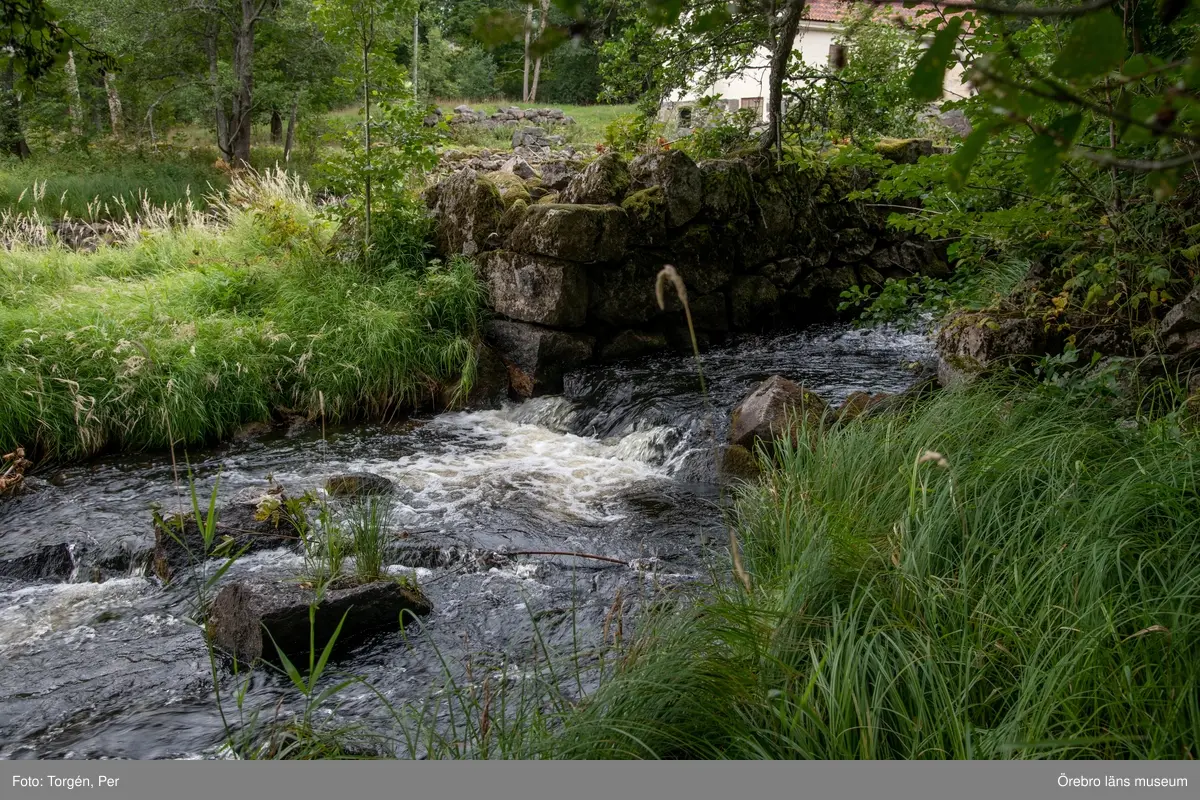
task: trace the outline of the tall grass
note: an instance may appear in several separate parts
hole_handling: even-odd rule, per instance
[[[136,229],[135,244],[86,254],[59,249],[17,249],[4,255],[0,274],[0,451],[21,444],[43,456],[74,459],[109,448],[159,447],[225,436],[247,422],[262,420],[281,410],[334,420],[383,414],[424,397],[437,385],[472,373],[482,294],[468,262],[424,266],[423,256],[392,260],[372,271],[358,261],[329,255],[330,225],[318,216],[302,183],[281,173],[270,173],[231,185],[228,199],[215,202],[217,218],[194,216],[181,226]]]
[[[555,750],[560,757],[905,758],[1195,758],[1200,734],[1200,472],[1200,441],[1164,423],[1141,430],[1124,430],[1101,408],[1081,408],[1078,402],[978,389],[944,394],[909,415],[861,421],[818,437],[815,447],[786,449],[762,485],[744,493],[735,514],[754,590],[723,584],[709,601],[650,617],[620,670],[566,725]]]

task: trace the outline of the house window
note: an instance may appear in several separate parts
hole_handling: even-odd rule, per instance
[[[683,127],[690,127],[692,122],[692,108],[687,106],[678,108],[678,113],[679,125]]]
[[[828,60],[829,66],[836,70],[840,70],[846,66],[846,50],[844,45],[835,43],[830,45],[829,49]]]
[[[740,108],[745,109],[754,109],[756,110],[761,109],[762,103],[762,97],[752,97],[748,98],[742,98],[740,102]]]

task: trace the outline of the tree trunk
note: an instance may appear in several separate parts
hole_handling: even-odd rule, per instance
[[[0,85],[0,153],[17,156],[22,159],[29,157],[30,151],[24,136],[20,115],[20,101],[15,86],[15,61],[10,57]]]
[[[72,49],[69,50],[67,62],[64,67],[67,79],[68,97],[68,107],[72,134],[78,137],[82,135],[82,104],[77,71]]]
[[[771,27],[776,30],[770,67],[769,84],[768,124],[759,144],[759,149],[766,152],[774,148],[782,154],[782,96],[783,84],[801,18],[806,4],[805,0],[788,0],[780,15],[771,21]]]
[[[369,269],[372,213],[372,170],[371,135],[372,129],[369,55],[375,43],[374,6],[368,6],[368,26],[362,41],[362,50],[364,77],[364,108],[365,112],[364,139],[365,150],[364,155],[366,165],[364,187],[365,214],[364,219],[364,261]]]
[[[536,57],[531,88],[530,87],[528,102],[536,102],[537,93],[539,82],[542,59],[540,52]],[[541,0],[541,12],[538,26],[537,39],[539,43],[545,30],[549,9],[550,0]]]
[[[121,102],[111,73],[106,71],[103,76],[109,111],[110,120],[113,136],[117,138],[121,138],[123,127],[123,118]]]
[[[204,45],[209,64],[209,77],[213,98],[218,149],[227,162],[232,159],[229,136],[229,122],[226,113],[220,87],[215,25],[210,24],[205,34]]]
[[[296,126],[299,98],[299,92],[294,97],[291,108],[284,146],[284,160],[286,164],[289,161],[294,142],[294,135]]]
[[[530,51],[532,28],[532,15],[533,11],[532,0],[530,0],[530,4],[527,7],[527,11],[524,24],[524,65],[523,88],[522,98],[523,102],[529,102],[530,80]]]
[[[418,95],[419,63],[419,16],[414,13],[413,27],[412,75],[411,73],[414,97]]]
[[[278,109],[272,108],[270,120],[270,141],[272,145],[277,145],[281,143],[283,136],[283,121]]]
[[[241,0],[242,18],[234,32],[233,63],[235,86],[233,95],[230,140],[231,154],[236,166],[249,165],[251,148],[254,40],[254,29],[259,15],[253,0]]]

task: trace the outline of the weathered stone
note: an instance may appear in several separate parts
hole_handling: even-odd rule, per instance
[[[759,271],[761,275],[769,280],[779,288],[785,289],[794,284],[806,267],[811,268],[811,263],[805,256],[794,256],[780,259],[762,266]]]
[[[918,274],[928,275],[936,277],[945,277],[949,275],[949,267],[931,242],[922,239],[905,241],[878,249],[866,260],[885,277],[902,278]]]
[[[1046,345],[1046,334],[1041,320],[1022,317],[1000,317],[983,313],[970,312],[956,315],[943,327],[938,337],[937,346],[939,356],[938,377],[943,387],[965,382],[999,365],[1018,364],[1043,353]]]
[[[549,148],[550,142],[543,128],[535,126],[514,129],[511,142],[513,148],[523,147],[532,148]]]
[[[626,213],[629,224],[629,244],[637,246],[652,246],[662,243],[666,236],[667,228],[667,208],[665,195],[661,187],[653,186],[630,194],[622,201],[622,206]]]
[[[572,178],[578,171],[575,165],[566,161],[551,161],[541,164],[541,174],[542,186],[550,191],[559,192],[567,188]]]
[[[619,260],[626,250],[627,220],[624,210],[616,206],[539,204],[533,206],[510,236],[510,249],[527,254],[534,254],[578,262],[602,262]]]
[[[476,371],[469,391],[464,397],[459,389],[461,384],[457,381],[447,386],[442,387],[440,395],[440,408],[444,410],[482,410],[499,408],[510,396],[509,371],[503,360],[495,349],[481,343],[476,348]]]
[[[497,228],[485,241],[486,249],[494,250],[502,246],[503,242],[509,238],[512,233],[523,220],[528,213],[530,204],[519,199],[506,208],[498,223]]]
[[[916,164],[920,157],[933,155],[934,151],[934,144],[931,139],[918,139],[883,140],[877,143],[874,148],[876,153],[897,164]]]
[[[820,428],[829,410],[828,404],[818,395],[778,375],[774,375],[759,384],[733,411],[731,421],[730,442],[753,451],[757,442],[762,442],[770,448],[777,439],[790,438],[796,442],[800,429],[806,427],[810,432]]]
[[[296,542],[296,531],[286,506],[286,496],[281,487],[274,486],[266,492],[245,492],[218,511],[213,543],[230,542],[221,549],[223,553],[251,552],[288,546]],[[183,571],[212,555],[205,552],[203,535],[192,513],[154,518],[155,542],[150,569],[161,581],[170,582]]]
[[[740,445],[729,445],[723,452],[720,473],[723,480],[728,482],[741,481],[751,482],[756,481],[761,477],[761,468],[756,457],[750,449]]]
[[[514,173],[501,171],[485,173],[483,180],[495,186],[506,209],[519,201],[529,205],[532,201],[528,187],[522,179]]]
[[[688,289],[689,294],[706,294],[722,289],[740,266],[737,252],[730,238],[721,235],[720,230],[704,223],[689,226],[667,243],[664,247]]]
[[[876,237],[859,228],[848,228],[837,232],[834,245],[834,255],[837,260],[843,263],[854,263],[862,260],[871,254],[876,244]]]
[[[625,329],[599,348],[599,360],[604,361],[611,361],[636,357],[666,349],[668,344],[665,336],[661,333],[645,332]]]
[[[359,472],[354,472],[331,476],[326,480],[325,490],[330,496],[339,497],[358,497],[376,495],[384,495],[392,493],[396,487],[390,479],[373,473]]]
[[[859,285],[870,287],[882,287],[885,282],[884,276],[877,270],[866,264],[860,264],[856,269]]]
[[[576,204],[596,204],[619,203],[628,190],[631,182],[629,169],[623,158],[618,153],[610,152],[599,156],[581,172],[572,178],[566,188],[560,195],[560,202]]]
[[[501,171],[513,174],[526,181],[537,177],[537,173],[533,167],[524,159],[518,156],[515,156],[504,163],[500,168]]]
[[[551,326],[564,327],[577,327],[583,325],[587,317],[588,301],[587,275],[581,264],[503,250],[498,250],[487,254],[483,259],[482,266],[493,310],[509,318]]]
[[[313,646],[319,656],[341,624],[333,652],[340,653],[374,632],[400,629],[402,615],[418,616],[429,614],[433,606],[418,589],[392,581],[381,581],[352,587],[327,589],[310,623],[310,606],[318,600],[314,591],[293,583],[236,582],[223,587],[214,600],[209,613],[209,631],[215,646],[247,665],[259,660],[278,661],[278,650],[296,663],[306,663]]]
[[[489,324],[488,334],[509,367],[510,383],[518,396],[527,397],[561,392],[563,374],[582,365],[591,358],[594,348],[594,338],[541,327],[530,323],[495,320]]]
[[[697,330],[713,332],[727,332],[730,328],[729,316],[726,306],[726,296],[722,293],[713,293],[689,299],[693,323]]]
[[[655,283],[660,267],[655,261],[645,258],[633,258],[619,265],[607,265],[589,270],[589,317],[599,322],[618,328],[644,325],[659,314],[655,293]]]
[[[1188,354],[1200,352],[1200,286],[1197,286],[1165,315],[1159,329],[1165,352],[1175,354]]]
[[[698,166],[702,175],[703,196],[702,203],[703,211],[712,218],[726,220],[747,216],[753,208],[753,183],[750,171],[744,161],[732,159],[716,159],[701,161]]]
[[[668,150],[636,157],[630,166],[630,172],[633,182],[631,188],[635,191],[655,186],[662,187],[667,203],[667,222],[670,227],[679,227],[689,222],[700,212],[703,195],[703,179],[700,170],[687,154],[678,150]]]
[[[737,330],[765,330],[774,324],[780,312],[779,293],[774,284],[764,276],[738,276],[732,282],[730,299],[732,327]]]
[[[42,546],[34,552],[23,556],[0,560],[0,577],[25,581],[65,581],[70,578],[75,568],[71,547],[66,543]]]
[[[438,184],[427,194],[426,199],[435,221],[435,236],[438,252],[447,257],[458,254],[473,255],[481,251],[488,235],[495,230],[506,205],[494,185],[481,179],[474,170],[467,168]]]

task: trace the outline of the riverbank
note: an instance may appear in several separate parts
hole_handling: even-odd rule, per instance
[[[1200,708],[1193,688],[1200,677],[1200,620],[1195,613],[1200,583],[1200,439],[1180,428],[1181,411],[1155,420],[1121,421],[1105,403],[1029,390],[974,388],[943,393],[910,413],[862,420],[815,437],[815,447],[786,448],[762,483],[745,487],[733,517],[752,591],[726,579],[715,584],[711,600],[648,617],[611,679],[567,720],[551,751],[562,758],[1097,758],[1102,759],[1193,758],[1200,733]]]
[[[398,411],[443,386],[473,375],[482,294],[469,263],[458,260],[425,269],[423,253],[408,254],[407,267],[381,257],[369,269],[358,257],[337,258],[333,225],[318,215],[306,186],[282,173],[269,172],[260,177],[236,178],[229,197],[204,214],[177,207],[118,231],[126,245],[85,253],[62,248],[20,247],[5,253],[0,292],[0,451],[22,446],[36,459],[78,459],[110,449],[162,448],[226,437],[245,425],[285,413],[334,421]]]

